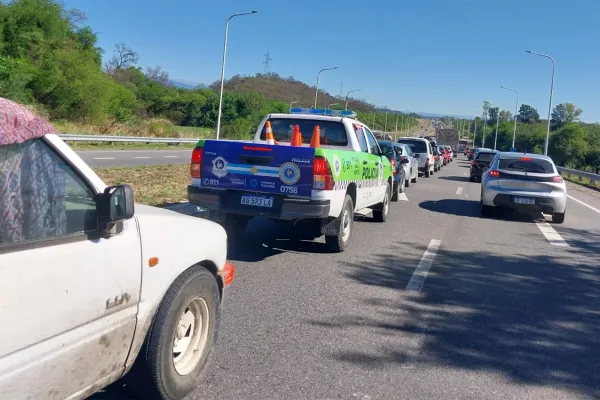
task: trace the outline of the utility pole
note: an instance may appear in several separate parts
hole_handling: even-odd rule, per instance
[[[272,61],[272,57],[271,59],[269,49],[265,55],[264,53],[265,59],[265,61],[263,61],[263,64],[265,64],[264,73],[265,75],[269,75],[270,71],[270,61]]]

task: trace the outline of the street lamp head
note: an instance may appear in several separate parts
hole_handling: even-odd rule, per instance
[[[254,10],[250,13],[254,14],[258,13],[258,10]]]
[[[530,50],[526,50],[525,49],[526,53],[531,53],[531,51]]]

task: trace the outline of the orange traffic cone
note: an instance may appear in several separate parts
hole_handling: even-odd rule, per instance
[[[290,144],[291,146],[300,147],[302,146],[302,137],[300,132],[299,125],[295,125],[294,128]]]
[[[273,135],[271,126],[270,121],[267,121],[265,125],[266,133],[266,138],[267,144],[271,145],[275,145],[275,141]]]
[[[311,149],[312,148],[319,148],[320,146],[320,128],[317,124],[314,128],[313,133],[310,144]]]

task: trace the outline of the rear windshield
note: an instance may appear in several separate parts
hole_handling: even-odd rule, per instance
[[[488,162],[492,161],[495,156],[495,153],[491,153],[480,152],[477,156],[477,160],[480,161]]]
[[[413,153],[427,153],[427,146],[425,142],[424,141],[414,140],[403,140],[401,139],[397,141],[400,143],[407,144],[411,149]]]
[[[320,130],[320,139],[321,145],[340,146],[347,146],[348,142],[345,127],[341,122],[303,119],[292,119],[288,118],[282,119],[273,118],[268,120],[271,124],[275,141],[281,142],[290,142],[294,130],[294,126],[298,124],[302,138],[302,144],[310,143],[315,126],[319,126]],[[266,140],[266,128],[264,126],[259,139]]]
[[[508,158],[506,159],[502,159],[499,161],[499,165],[498,169],[520,171],[524,172],[539,173],[554,173],[554,168],[551,162],[541,159],[526,159]]]
[[[386,144],[379,142],[379,146],[380,146],[385,156],[389,158],[392,157],[396,158],[394,157],[396,156],[394,152],[393,148],[390,144]]]

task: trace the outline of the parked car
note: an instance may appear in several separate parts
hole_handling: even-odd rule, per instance
[[[521,154],[513,152],[502,152],[495,157],[489,168],[484,174],[482,178],[480,208],[482,216],[489,216],[494,210],[503,209],[510,209],[538,213],[550,214],[554,223],[563,223],[565,218],[567,199],[567,187],[551,158],[546,156],[534,154]]]
[[[476,153],[471,163],[470,172],[470,181],[475,182],[476,180],[480,180],[483,173],[489,166],[492,161],[498,152],[494,150],[484,149],[484,150],[480,149]]]
[[[406,158],[402,158],[400,150],[394,142],[381,140],[383,141],[378,141],[380,147],[384,155],[388,157],[392,166],[393,172],[393,183],[391,201],[398,201],[399,193],[403,194],[407,178],[406,171],[403,165],[407,165],[410,161]]]
[[[415,157],[409,145],[400,143],[396,143],[396,145],[399,149],[402,159],[407,158],[410,162],[402,165],[405,169],[406,178],[406,182],[405,186],[409,187],[411,183],[417,183],[418,179],[419,170],[418,161]]]
[[[409,138],[400,138],[396,142],[409,145],[414,156],[418,160],[419,172],[421,173],[427,178],[434,173],[434,159],[433,148],[430,141],[424,138]]]
[[[434,172],[436,172],[440,171],[443,165],[443,156],[439,151],[437,146],[433,147],[434,167]]]
[[[200,383],[215,341],[224,291],[234,278],[235,268],[227,260],[227,238],[225,230],[216,223],[158,208],[135,204],[133,189],[127,185],[107,186],[81,158],[55,134],[51,125],[16,103],[0,98],[0,214],[0,292],[5,300],[0,307],[0,392],[2,399],[83,399],[122,377],[129,371],[127,386],[138,398],[181,400]]]

